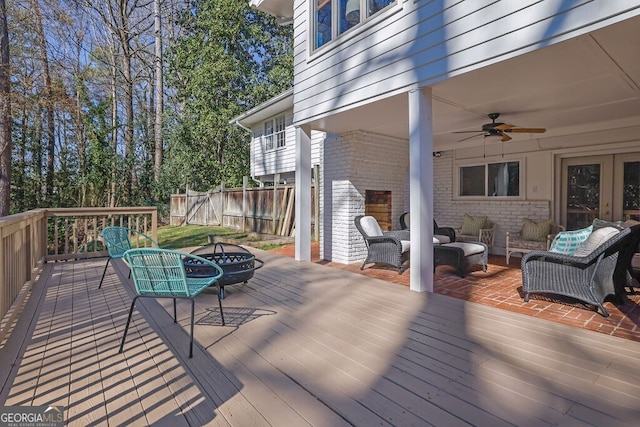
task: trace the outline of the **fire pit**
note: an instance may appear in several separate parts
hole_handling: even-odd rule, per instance
[[[261,268],[264,263],[243,247],[237,245],[221,243],[216,243],[201,247],[191,252],[191,254],[213,261],[223,270],[223,275],[218,281],[221,291],[221,298],[225,297],[224,290],[224,286],[240,283],[245,283],[252,278],[255,270]],[[184,262],[186,272],[188,277],[207,277],[217,274],[213,267],[205,265],[193,259],[190,259]]]

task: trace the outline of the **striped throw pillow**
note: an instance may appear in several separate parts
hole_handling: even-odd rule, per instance
[[[474,217],[466,213],[465,213],[464,217],[464,221],[460,233],[462,235],[470,235],[479,236],[479,232],[481,228],[484,228],[487,218],[486,216]]]

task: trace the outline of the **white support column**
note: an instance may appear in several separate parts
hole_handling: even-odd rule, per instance
[[[410,136],[409,143],[410,171],[410,234],[411,238],[410,261],[410,290],[421,292],[428,291],[433,293],[433,145],[432,122],[432,96],[430,88],[426,87],[409,92],[408,100],[409,104],[409,126]]]
[[[311,261],[311,149],[310,129],[296,127],[296,156],[295,179],[295,259],[299,261]]]

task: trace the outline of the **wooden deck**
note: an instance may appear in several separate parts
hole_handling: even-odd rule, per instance
[[[144,300],[138,303],[123,355],[117,351],[131,300],[131,280],[127,279],[128,269],[118,260],[109,270],[102,289],[97,289],[105,259],[48,264],[9,340],[0,347],[0,405],[64,405],[68,425],[109,425],[356,426],[555,425],[637,425],[640,421],[640,343],[441,295],[413,293],[405,287],[332,268],[255,250],[266,263],[248,284],[229,287],[223,305],[228,326],[221,326],[215,291],[207,291],[197,298],[196,343],[193,359],[188,359],[189,302],[179,302],[179,325],[175,325],[164,307],[171,307],[171,301]]]

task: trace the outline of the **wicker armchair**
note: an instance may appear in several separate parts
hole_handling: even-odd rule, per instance
[[[597,306],[605,318],[609,316],[603,305],[606,298],[616,294],[616,287],[614,283],[614,274],[617,264],[619,251],[626,247],[632,230],[628,228],[623,230],[613,237],[607,240],[586,256],[576,256],[544,251],[532,251],[523,256],[522,265],[524,300],[528,302],[530,293],[549,293],[571,297]]]
[[[392,266],[396,268],[399,274],[402,272],[402,264],[409,259],[410,237],[410,232],[407,230],[383,232],[374,216],[361,216],[356,217],[354,221],[356,227],[363,237],[367,248],[368,253],[360,268],[364,269],[365,265],[371,263],[378,263]]]
[[[434,219],[434,228],[433,235],[436,240],[434,240],[434,244],[438,244],[455,242],[455,230],[450,227],[439,227]],[[410,228],[410,224],[409,219],[410,219],[409,212],[406,212],[401,215],[399,219],[400,225],[402,230],[407,230]]]
[[[616,294],[620,295],[624,300],[626,297],[626,289],[628,288],[631,293],[634,293],[632,278],[640,279],[640,276],[637,270],[634,270],[634,259],[640,258],[640,222],[631,220],[624,223],[624,226],[630,229],[630,234],[627,240],[627,244],[621,249],[618,257],[618,261],[614,275],[614,281],[616,290]]]

